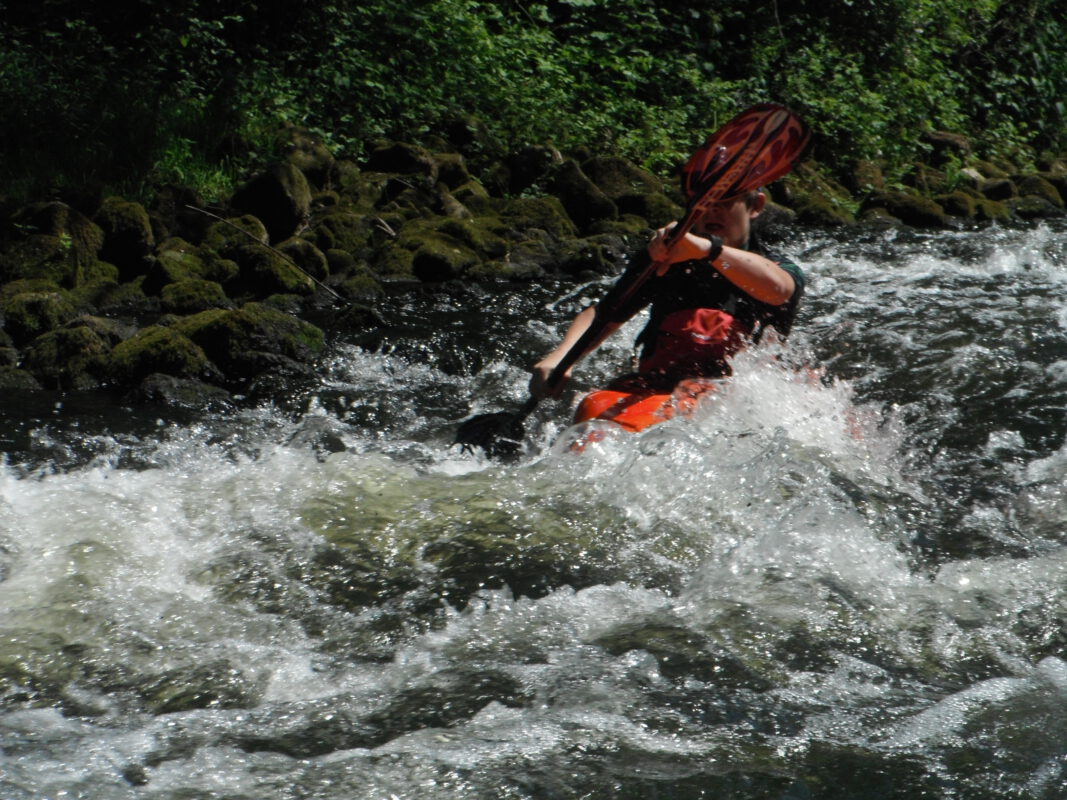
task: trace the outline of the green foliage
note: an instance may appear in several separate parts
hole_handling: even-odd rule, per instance
[[[1057,0],[824,0],[743,4],[717,0],[350,0],[265,3],[248,0],[127,0],[116,5],[66,1],[0,2],[0,100],[6,112],[0,121],[1,193],[17,197],[91,188],[139,194],[164,181],[191,183],[211,198],[225,193],[246,169],[278,155],[277,132],[284,121],[317,130],[341,154],[359,158],[378,136],[441,143],[433,137],[455,135],[458,120],[480,119],[484,134],[462,143],[472,163],[534,142],[623,154],[665,174],[708,133],[745,105],[765,99],[788,103],[808,118],[819,132],[817,157],[846,168],[858,158],[878,160],[892,176],[922,154],[921,131],[942,128],[970,134],[987,154],[1022,158],[1034,148],[1062,150],[1067,142],[1063,108],[1067,91],[1067,6]]]

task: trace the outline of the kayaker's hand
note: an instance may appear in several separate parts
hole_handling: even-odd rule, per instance
[[[558,361],[547,359],[543,359],[533,366],[529,387],[530,394],[537,399],[543,399],[547,397],[554,398],[560,396],[564,387],[570,378],[570,369],[565,374],[555,387],[549,387],[549,378]]]
[[[648,251],[653,261],[662,262],[656,273],[659,277],[665,274],[672,264],[685,261],[717,258],[722,249],[722,242],[717,236],[703,237],[688,233],[676,241],[668,248],[665,238],[677,223],[672,223],[659,229],[648,245]]]

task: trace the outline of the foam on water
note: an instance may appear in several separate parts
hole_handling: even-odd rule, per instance
[[[31,435],[42,453],[74,448],[52,465],[0,465],[0,683],[7,710],[0,718],[2,796],[323,798],[620,797],[672,786],[680,796],[799,797],[839,780],[847,797],[854,774],[885,774],[920,793],[935,785],[963,795],[1001,780],[1002,796],[1054,797],[1063,780],[1067,558],[1063,545],[1067,448],[1049,409],[1063,406],[1062,243],[1041,229],[911,238],[889,235],[863,245],[805,242],[812,280],[809,309],[788,350],[742,354],[736,373],[690,417],[568,451],[570,398],[545,404],[531,424],[530,450],[515,464],[497,464],[448,447],[456,423],[467,415],[522,403],[526,358],[490,359],[473,378],[435,365],[435,354],[339,347],[319,390],[298,415],[267,408],[181,426],[161,425],[139,440],[109,431],[63,432],[44,424]],[[550,342],[586,296],[582,286],[543,308],[559,317],[511,334]],[[617,371],[627,348],[622,336],[591,360],[580,377],[594,384]],[[1038,329],[1027,347],[1014,340]]]

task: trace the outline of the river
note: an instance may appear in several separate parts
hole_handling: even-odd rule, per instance
[[[554,799],[1061,798],[1067,795],[1067,304],[1067,224],[957,231],[798,232],[785,245],[810,275],[808,294],[789,346],[744,353],[733,378],[687,419],[675,419],[639,435],[609,436],[576,455],[567,448],[573,392],[536,410],[521,458],[501,465],[450,447],[457,423],[473,413],[519,407],[525,397],[526,365],[556,341],[568,319],[604,286],[597,282],[498,287],[390,297],[387,328],[359,339],[337,339],[319,369],[321,384],[266,405],[198,416],[124,407],[97,395],[3,398],[0,413],[0,796],[6,800],[279,800]],[[578,387],[600,384],[629,358],[628,336],[618,336],[577,371]]]

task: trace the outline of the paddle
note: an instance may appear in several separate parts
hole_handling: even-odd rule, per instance
[[[714,133],[691,157],[682,171],[682,187],[690,202],[681,221],[670,230],[665,241],[667,247],[686,234],[711,205],[735,198],[770,183],[786,174],[807,146],[811,133],[806,124],[781,105],[766,103],[747,109]],[[464,422],[457,431],[456,441],[467,452],[478,446],[493,458],[505,458],[516,454],[524,436],[523,420],[537,407],[540,400],[532,395],[516,413],[502,412],[479,415]],[[589,327],[554,368],[548,379],[549,389],[558,386],[568,370],[603,333],[614,310],[622,306],[663,264],[649,258],[647,266],[630,274],[627,285],[614,292],[610,307],[597,306],[594,318]]]

